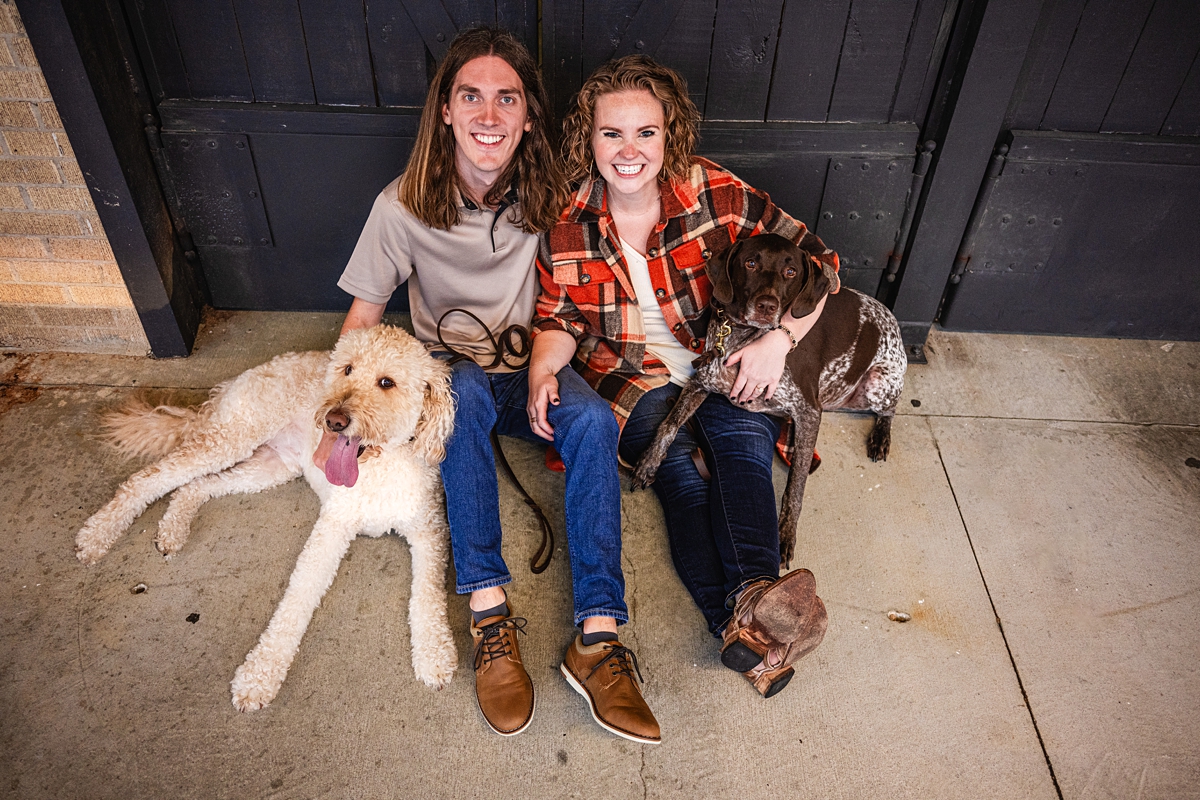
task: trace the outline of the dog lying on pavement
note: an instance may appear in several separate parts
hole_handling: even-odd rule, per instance
[[[271,622],[232,680],[233,704],[241,711],[256,710],[270,703],[279,691],[316,607],[333,580],[351,541],[359,534],[377,537],[392,530],[408,540],[412,554],[412,587],[409,608],[413,671],[423,683],[439,690],[450,682],[458,661],[446,615],[445,573],[450,540],[438,467],[454,423],[449,369],[402,329],[380,326],[344,334],[332,352],[287,353],[214,388],[199,410],[136,405],[109,417],[110,438],[128,455],[160,455],[163,459],[131,476],[106,506],[88,520],[76,537],[76,557],[88,566],[100,559],[150,503],[178,488],[160,524],[154,543],[168,559],[182,547],[197,511],[210,498],[271,488],[303,474],[321,501],[321,511]],[[323,473],[312,462],[325,430],[338,434],[325,440],[329,454]]]
[[[767,234],[741,240],[705,265],[713,290],[713,313],[707,335],[707,350],[696,363],[696,371],[636,467],[633,486],[645,489],[652,481],[675,436],[711,391],[729,395],[737,378],[737,366],[727,366],[726,357],[778,326],[788,308],[796,318],[807,316],[826,295],[826,307],[814,326],[787,358],[787,367],[771,400],[757,397],[742,406],[748,410],[791,418],[793,425],[791,437],[793,459],[779,516],[781,561],[786,568],[793,556],[803,495],[823,410],[871,410],[877,418],[867,441],[867,454],[873,461],[886,460],[890,446],[891,423],[902,388],[907,364],[898,323],[890,311],[876,300],[849,288],[840,291],[837,274],[779,235]]]

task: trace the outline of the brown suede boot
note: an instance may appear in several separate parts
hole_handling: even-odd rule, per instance
[[[535,704],[534,688],[522,663],[517,642],[517,632],[523,630],[527,621],[519,617],[495,616],[482,620],[478,626],[472,624],[471,631],[475,641],[474,664],[478,705],[488,725],[496,732],[505,736],[515,735],[525,730],[532,720]]]
[[[727,667],[744,673],[764,697],[773,696],[784,687],[793,674],[791,665],[814,649],[822,641],[829,623],[823,601],[815,594],[815,579],[810,571],[801,568],[773,582],[765,579],[751,584],[739,596],[732,619],[723,634],[722,661]]]
[[[645,702],[634,676],[641,678],[634,653],[616,641],[605,641],[586,647],[578,636],[568,648],[560,670],[570,685],[587,700],[594,719],[605,729],[619,736],[639,743],[658,744],[661,740],[660,726]]]

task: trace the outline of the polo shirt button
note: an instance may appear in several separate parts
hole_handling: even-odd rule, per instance
[[[591,277],[588,273],[581,276],[581,283],[586,284],[590,283]]]
[[[656,248],[653,248],[649,249],[648,254],[651,258],[657,257],[658,253],[658,249]]]
[[[702,252],[702,258],[706,260],[710,258],[712,254],[710,249],[704,249]]]
[[[665,297],[666,293],[664,289],[660,288],[655,291],[656,297],[661,298]]]

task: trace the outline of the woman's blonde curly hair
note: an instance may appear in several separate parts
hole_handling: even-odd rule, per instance
[[[689,172],[698,137],[699,111],[688,96],[685,79],[674,70],[662,65],[645,55],[630,55],[609,62],[597,68],[584,83],[576,96],[574,106],[564,121],[561,148],[563,171],[571,183],[598,176],[591,141],[593,133],[595,103],[600,96],[614,92],[633,90],[647,90],[663,105],[665,122],[664,137],[664,161],[659,176],[660,181],[683,177]]]

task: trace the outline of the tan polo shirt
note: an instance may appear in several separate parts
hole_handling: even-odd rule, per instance
[[[397,287],[408,280],[410,309],[416,338],[436,350],[438,320],[451,309],[460,308],[472,312],[497,336],[512,323],[529,328],[539,287],[534,263],[537,251],[537,235],[523,232],[516,223],[518,208],[510,206],[500,214],[459,203],[460,223],[448,231],[432,229],[416,218],[398,200],[399,177],[384,188],[376,200],[353,253],[337,285],[351,295],[373,303],[386,303]],[[447,343],[486,366],[495,354],[481,326],[465,314],[453,313],[443,319],[442,335]],[[502,365],[492,371],[510,371]]]

